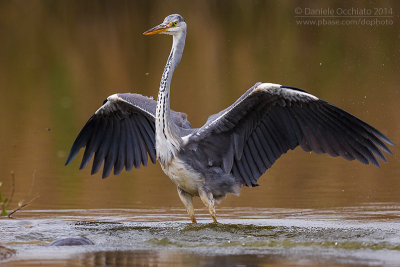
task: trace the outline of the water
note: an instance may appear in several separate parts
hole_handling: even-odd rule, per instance
[[[0,1],[0,180],[2,197],[14,196],[6,209],[11,210],[39,195],[32,203],[14,215],[15,220],[0,218],[0,245],[15,249],[16,254],[8,264],[52,264],[89,265],[111,263],[128,263],[202,265],[398,265],[400,188],[400,125],[398,105],[400,98],[399,78],[400,62],[398,23],[399,1],[340,1],[328,0],[315,2],[267,1],[186,1],[174,0],[152,1],[16,1]],[[67,154],[79,130],[107,96],[119,92],[134,92],[156,97],[162,71],[172,42],[167,36],[143,37],[142,32],[161,22],[170,13],[181,13],[189,25],[186,46],[181,63],[175,72],[171,89],[171,108],[187,113],[193,127],[200,127],[210,115],[227,107],[258,81],[285,84],[299,87],[346,110],[379,129],[398,145],[391,147],[393,154],[378,168],[327,156],[304,152],[299,148],[284,155],[259,180],[260,187],[242,189],[240,197],[228,196],[216,209],[221,225],[209,224],[211,220],[198,197],[194,202],[200,225],[191,225],[176,192],[176,187],[156,164],[102,180],[100,175],[90,176],[90,168],[78,171],[82,152],[68,167],[64,166]],[[295,10],[297,8],[393,8],[393,26],[301,26],[296,23]],[[72,235],[84,235],[96,244],[83,247],[48,247],[53,240]]]
[[[93,1],[48,3],[39,1],[0,1],[0,24],[3,33],[0,37],[0,172],[1,192],[9,198],[14,185],[15,196],[8,209],[16,208],[18,202],[40,195],[28,208],[33,209],[92,209],[181,207],[174,184],[164,175],[159,166],[150,166],[101,180],[100,175],[90,176],[90,166],[82,171],[78,170],[82,151],[68,167],[64,166],[69,150],[78,132],[107,96],[119,92],[134,92],[156,97],[161,74],[172,42],[168,36],[144,37],[142,32],[161,22],[167,14],[180,12],[189,24],[185,51],[181,63],[174,74],[171,91],[171,107],[178,111],[186,112],[193,127],[200,127],[210,114],[216,113],[230,105],[257,81],[272,82],[296,86],[345,109],[376,127],[398,145],[400,138],[398,71],[400,67],[400,43],[397,26],[367,27],[343,26],[324,27],[300,26],[296,24],[294,9],[298,7],[307,8],[307,3],[256,1],[199,1],[191,5],[184,1],[114,1],[105,3]],[[379,168],[328,156],[305,153],[299,148],[282,156],[259,181],[260,187],[242,190],[240,198],[230,197],[223,201],[222,207],[297,208],[323,208],[341,206],[355,206],[373,202],[400,202],[400,166],[399,162],[400,146],[391,147],[394,154]],[[340,1],[322,1],[312,7],[353,7],[353,3],[344,3]],[[398,0],[376,4],[400,10]],[[365,7],[374,8],[375,4],[367,2]],[[15,173],[15,182],[12,178],[10,172]]]
[[[220,224],[211,223],[207,214],[200,214],[198,224],[188,223],[184,209],[157,209],[61,210],[33,210],[20,213],[17,220],[1,220],[2,226],[0,233],[4,245],[17,251],[16,256],[8,264],[64,264],[82,266],[105,264],[153,264],[190,265],[194,264],[228,266],[244,264],[253,266],[260,265],[276,264],[281,266],[294,265],[316,266],[320,265],[389,266],[398,266],[400,262],[400,214],[398,205],[376,203],[366,206],[329,209],[251,209],[247,208],[223,209],[219,211]],[[48,245],[54,240],[73,236],[83,236],[94,242],[93,246],[52,247]]]

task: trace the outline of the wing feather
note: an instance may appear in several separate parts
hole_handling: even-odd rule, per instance
[[[93,123],[96,123],[96,127],[93,132],[95,133],[90,139],[88,144],[88,148],[86,149],[81,162],[80,169],[82,169],[86,167],[90,160],[90,159],[95,151],[96,151],[102,137],[104,133],[104,128],[106,125],[106,123],[101,123],[97,120],[93,119]]]
[[[378,130],[345,111],[298,88],[273,84],[264,84],[258,83],[244,93],[234,104],[217,114],[211,115],[204,126],[191,135],[188,144],[196,143],[196,150],[207,157],[213,158],[211,147],[217,147],[221,148],[221,144],[225,144],[225,154],[222,150],[221,168],[224,172],[232,174],[238,182],[247,186],[255,186],[259,177],[284,153],[299,146],[305,151],[313,151],[317,153],[326,153],[334,157],[340,156],[348,160],[357,160],[366,164],[371,163],[379,167],[378,159],[386,161],[385,155],[381,151],[392,154],[386,144],[393,145],[391,141]],[[232,142],[226,142],[227,138],[231,138]]]
[[[264,171],[263,171],[264,173],[266,169],[270,168],[271,164],[272,165],[269,158],[267,153],[265,151],[264,147],[261,143],[259,138],[258,135],[257,131],[256,130],[252,136],[254,140],[254,143],[259,153],[261,159],[264,165]]]
[[[262,174],[264,173],[266,169],[263,162],[259,152],[255,144],[254,140],[254,136],[251,136],[248,142],[249,146],[248,146],[251,152],[252,157],[256,165],[257,169],[260,174]]]
[[[347,144],[348,142],[342,138],[342,143],[337,139],[348,130],[339,127],[334,121],[331,121],[331,118],[325,117],[325,114],[317,111],[309,113],[311,116],[315,116],[315,118],[319,125],[323,125],[324,129],[324,136],[326,140],[330,145],[332,149],[332,153],[327,152],[332,156],[340,155],[341,156],[348,160],[354,160],[355,158],[350,151],[351,151]],[[314,115],[318,113],[318,116]],[[348,148],[344,148],[345,145]]]
[[[141,160],[141,164],[144,166],[147,166],[148,156],[147,158],[146,143],[145,138],[142,132],[140,131],[142,130],[139,124],[139,119],[134,120],[136,121],[131,121],[135,135],[139,141],[139,139],[142,140],[138,142],[139,146],[140,156]]]
[[[322,150],[322,153],[327,153],[330,155],[335,157],[339,155],[336,151],[334,147],[335,142],[333,140],[332,142],[332,137],[331,132],[337,134],[337,130],[333,127],[331,128],[332,130],[327,129],[327,121],[321,120],[320,116],[316,116],[315,113],[310,110],[306,109],[308,110],[303,110],[303,112],[311,122],[311,124],[316,126],[315,128],[316,134],[318,137],[318,141]]]
[[[137,159],[136,152],[137,147],[138,146],[134,145],[134,141],[135,137],[132,136],[132,131],[130,125],[130,123],[128,119],[126,119],[122,122],[124,125],[126,137],[126,142],[127,144],[125,150],[126,148],[126,163],[125,167],[127,171],[130,171],[134,165],[135,160]]]
[[[233,145],[229,145],[228,148],[228,150],[226,154],[222,159],[223,169],[225,173],[229,173],[232,168],[234,161],[233,149]]]
[[[154,133],[151,128],[151,127],[148,123],[147,119],[143,117],[139,117],[138,121],[139,123],[139,130],[140,128],[141,135],[145,142],[147,152],[150,156],[152,163],[156,163],[155,143]]]
[[[67,162],[67,164],[76,156],[82,146],[83,147],[89,141],[91,136],[91,132],[92,132],[96,121],[92,116],[88,121],[86,125],[87,125],[78,135],[72,147],[66,162]]]
[[[251,151],[249,146],[245,146],[244,150],[244,154],[246,162],[251,174],[250,178],[256,177],[261,175],[261,173],[259,172],[255,162],[256,161],[253,156],[252,151]],[[255,184],[256,180],[255,182],[254,179],[251,179],[251,183],[254,184]]]
[[[352,124],[348,124],[345,119],[340,120],[336,120],[330,116],[330,121],[336,122],[333,129],[340,129],[344,133],[348,134],[347,140],[352,140],[350,142],[353,149],[357,150],[358,154],[360,154],[367,158],[369,162],[371,162],[375,165],[379,166],[378,162],[373,155],[373,151],[379,151],[369,138],[370,136],[365,135],[361,128],[356,127],[356,125],[352,127]],[[381,152],[376,152],[377,156],[380,157]],[[339,134],[337,131],[335,133]]]
[[[126,130],[126,126],[125,119],[122,119],[120,125],[120,136],[118,153],[115,165],[114,166],[114,175],[116,175],[120,173],[123,169],[126,163],[126,158],[125,154],[130,153],[126,151],[127,144]]]
[[[322,107],[328,115],[329,113],[331,117],[340,117],[343,124],[349,131],[362,136],[370,140],[381,149],[387,153],[392,154],[391,150],[379,139],[381,139],[390,145],[393,145],[392,141],[391,141],[385,136],[374,128],[364,122],[345,112],[341,110],[333,109],[329,107]]]
[[[94,174],[98,172],[104,159],[105,159],[107,153],[111,142],[113,130],[113,120],[111,119],[107,119],[108,121],[107,130],[105,133],[102,144],[99,148],[95,153],[95,154],[92,167],[91,174]]]
[[[142,156],[143,155],[142,150],[143,143],[141,141],[141,137],[136,127],[136,121],[134,121],[130,120],[128,123],[130,127],[131,139],[132,137],[134,147],[133,147],[135,155],[135,157],[134,164],[135,168],[139,168],[143,161]]]
[[[155,115],[157,102],[152,99],[138,94],[117,94],[110,96],[88,121],[82,129],[72,146],[71,150],[66,162],[67,166],[76,156],[81,148],[85,148],[80,168],[85,168],[88,164],[94,154],[93,163],[91,173],[94,174],[99,171],[103,162],[104,164],[102,175],[103,178],[108,177],[113,168],[115,175],[119,174],[124,168],[129,171],[133,166],[138,169],[141,165],[146,166],[148,162],[148,154],[153,164],[156,163],[155,138]],[[184,134],[191,131],[190,124],[186,118],[186,114],[173,111],[171,111],[171,119]]]
[[[110,174],[113,167],[115,163],[117,155],[119,149],[118,142],[120,138],[120,123],[119,123],[115,120],[113,120],[113,131],[110,138],[110,146],[104,160],[104,165],[103,169],[102,178],[106,178]]]
[[[261,148],[265,151],[267,157],[265,158],[267,161],[268,165],[270,165],[270,166],[275,162],[274,158],[274,154],[268,141],[268,137],[265,134],[267,133],[263,132],[262,131],[262,126],[261,123],[259,128],[258,126],[255,130],[255,136],[257,137],[261,144]]]

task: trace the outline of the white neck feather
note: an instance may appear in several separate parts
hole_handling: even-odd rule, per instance
[[[157,102],[156,115],[156,150],[158,159],[163,166],[167,166],[176,155],[179,149],[180,143],[182,142],[177,132],[176,125],[171,121],[170,114],[170,85],[173,73],[181,59],[185,42],[186,31],[181,33],[182,34],[173,35],[173,45],[164,70],[161,80]]]

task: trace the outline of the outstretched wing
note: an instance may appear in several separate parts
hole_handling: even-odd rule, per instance
[[[345,111],[300,89],[288,86],[282,86],[277,84],[257,83],[238,99],[234,104],[217,114],[211,115],[205,125],[196,132],[187,137],[186,143],[211,166],[220,166],[226,173],[230,173],[242,184],[249,186],[255,186],[259,177],[283,154],[299,145],[306,151],[313,151],[317,153],[327,153],[332,156],[340,156],[348,160],[356,159],[366,164],[371,163],[379,167],[376,157],[384,161],[387,161],[381,150],[391,154],[385,143],[393,145],[391,141],[376,129]]]
[[[139,168],[141,164],[147,166],[148,154],[153,163],[156,163],[155,140],[155,125],[156,101],[150,98],[137,94],[125,93],[127,94],[115,94],[108,97],[103,104],[88,121],[80,132],[73,145],[66,161],[66,165],[72,161],[82,147],[86,147],[80,167],[81,170],[86,167],[94,153],[94,158],[91,173],[93,174],[98,172],[104,160],[104,164],[102,178],[104,178],[108,176],[114,166],[114,175],[119,174],[124,167],[129,171],[132,167]],[[190,128],[190,124],[186,119],[186,114],[177,112],[171,111],[171,117],[174,122],[182,128]]]

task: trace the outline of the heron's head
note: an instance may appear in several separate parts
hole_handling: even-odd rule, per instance
[[[177,14],[174,14],[167,16],[161,24],[150,29],[143,33],[144,35],[163,34],[176,35],[184,31],[186,31],[186,24],[184,19],[181,15]]]

